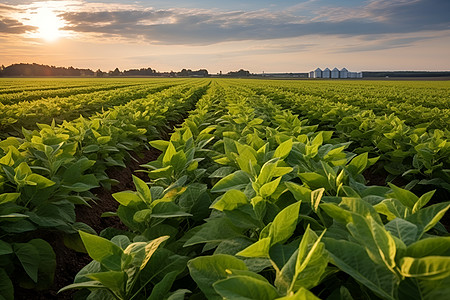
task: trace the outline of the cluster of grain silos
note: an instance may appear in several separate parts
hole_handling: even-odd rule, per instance
[[[345,67],[340,70],[336,68],[335,67],[332,71],[328,68],[324,69],[323,71],[319,68],[316,69],[316,70],[309,72],[309,78],[330,78],[334,79],[341,78],[362,78],[362,72],[349,72]]]

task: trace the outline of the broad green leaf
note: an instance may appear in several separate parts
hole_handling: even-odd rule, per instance
[[[18,180],[22,180],[26,178],[28,176],[32,174],[32,171],[26,162],[21,162],[14,170],[16,174],[15,175],[15,179]]]
[[[11,244],[8,243],[1,240],[0,241],[0,255],[10,254],[13,253],[13,249],[11,245]]]
[[[266,183],[272,179],[274,170],[275,170],[278,163],[278,161],[276,160],[270,160],[263,165],[260,172],[258,176],[257,182],[262,185]]]
[[[414,224],[418,227],[418,239],[426,232],[435,226],[444,215],[450,207],[450,202],[444,202],[429,206],[420,210],[414,214],[410,215],[406,220]]]
[[[445,256],[450,257],[450,237],[435,237],[427,238],[420,240],[409,246],[406,250],[405,256],[416,258],[420,258],[428,256]]]
[[[404,242],[407,246],[415,242],[417,238],[418,229],[417,226],[412,223],[400,218],[395,218],[395,219],[391,221],[385,225],[385,229],[391,233],[394,236],[398,238]]]
[[[382,265],[377,264],[372,261],[362,246],[355,243],[343,240],[337,240],[325,237],[324,242],[334,264],[340,269],[351,276],[356,280],[370,289],[379,296],[385,299],[395,300],[394,293],[397,282],[394,274]]]
[[[28,242],[28,243],[34,246],[37,250],[39,254],[38,280],[36,287],[38,289],[48,289],[53,283],[54,275],[56,267],[56,256],[50,244],[45,241],[41,239],[34,239]]]
[[[283,159],[287,157],[292,149],[293,144],[293,140],[292,139],[288,139],[277,147],[273,156],[275,158],[279,158]]]
[[[31,182],[35,183],[32,185],[36,185],[38,189],[41,189],[52,186],[56,183],[55,182],[48,179],[41,175],[36,174],[32,174],[28,176],[27,176],[26,180],[28,181],[26,182]]]
[[[320,188],[331,189],[328,179],[322,175],[321,175],[317,173],[310,172],[308,173],[302,173],[298,174],[298,176],[302,181],[305,185],[306,185],[311,189],[316,189]]]
[[[213,287],[213,285],[216,281],[227,278],[227,274],[226,269],[248,270],[244,262],[230,255],[221,254],[217,254],[212,256],[204,256],[193,259],[188,262],[188,266],[191,276],[205,295],[207,299],[223,299],[216,292]]]
[[[133,216],[133,221],[138,222],[136,223],[141,223],[148,222],[150,217],[152,213],[152,210],[150,209],[144,209],[136,212]]]
[[[149,242],[145,247],[145,257],[140,267],[140,270],[144,269],[150,259],[159,246],[165,241],[171,237],[167,236],[163,236]]]
[[[192,216],[192,215],[181,210],[181,208],[173,202],[171,201],[165,201],[157,202],[160,200],[156,200],[152,203],[156,205],[152,209],[151,217],[156,218],[164,218],[187,217]]]
[[[408,277],[401,281],[399,286],[398,295],[400,300],[418,299],[423,300],[427,300],[444,299],[448,298],[450,291],[450,277],[445,278],[440,280],[422,280],[415,278]]]
[[[297,250],[283,267],[280,272],[277,272],[276,277],[275,284],[279,290],[284,294],[294,292],[303,287],[308,289],[314,287],[319,283],[324,272],[328,264],[328,256],[324,248],[324,244],[320,242],[325,230],[319,238],[310,228],[308,226]]]
[[[276,300],[320,300],[320,298],[316,297],[313,293],[304,288],[301,288],[294,294],[279,298],[276,298]]]
[[[197,227],[197,232],[189,239],[186,242],[183,246],[186,247],[201,243],[216,242],[220,242],[224,240],[237,237],[242,236],[240,229],[233,225],[231,221],[226,218],[215,218],[213,219],[208,219],[206,223]]]
[[[172,271],[164,276],[164,278],[155,285],[152,290],[150,296],[146,299],[149,300],[156,300],[165,299],[165,298],[169,292],[176,278],[179,273],[178,271]]]
[[[419,199],[416,195],[409,191],[404,189],[402,189],[390,183],[389,184],[389,185],[393,191],[393,192],[392,196],[398,200],[404,205],[411,209],[413,209],[413,208],[415,204],[418,200]],[[392,195],[387,195],[390,196]]]
[[[127,278],[126,272],[122,271],[109,271],[107,272],[94,273],[86,274],[85,276],[95,281],[99,282],[104,286],[117,294],[125,295],[126,291],[125,290],[125,285]]]
[[[220,180],[215,184],[211,190],[211,192],[225,192],[232,189],[236,189],[238,190],[244,188],[245,188],[250,181],[250,179],[247,174],[243,171],[236,171],[236,172],[229,175],[228,175]]]
[[[271,238],[271,245],[278,243],[282,243],[286,241],[293,234],[296,227],[299,214],[300,206],[301,202],[297,202],[285,208],[281,212],[277,214],[272,223],[269,234]]]
[[[224,298],[222,299],[238,299],[242,300],[246,299],[271,300],[275,299],[279,296],[277,290],[269,283],[265,281],[248,276],[244,276],[234,276],[224,279],[218,281],[213,284],[214,290]]]
[[[33,245],[29,243],[14,243],[13,246],[14,252],[28,276],[37,284],[38,279],[39,257],[39,252],[37,248]]]
[[[165,151],[162,162],[164,167],[170,164],[171,161],[173,156],[176,154],[176,150],[173,144],[170,142],[168,145],[167,149]]]
[[[114,271],[121,271],[121,262],[123,251],[122,249],[110,241],[101,237],[94,235],[81,231],[79,231],[81,238],[90,257],[95,260],[99,262],[107,268]]]
[[[111,139],[111,136],[101,136],[97,138],[98,143],[101,144],[106,144],[111,141],[112,137]]]
[[[341,203],[338,205],[341,207],[352,212],[365,217],[370,217],[377,222],[377,223],[382,224],[381,218],[372,205],[371,205],[367,202],[366,201],[359,198],[347,197],[343,197]]]
[[[450,274],[450,257],[436,256],[428,256],[420,258],[407,257],[403,257],[400,261],[399,265],[403,276],[410,277],[426,279],[430,279],[434,280],[447,278]]]
[[[138,195],[134,192],[130,191],[123,191],[125,192],[120,192],[112,194],[113,198],[122,205],[127,206],[131,203],[137,203],[142,202],[142,201]]]
[[[180,150],[173,155],[171,160],[170,163],[173,167],[174,168],[174,172],[178,173],[182,171],[186,167],[187,162],[186,153],[185,155],[184,151]]]
[[[431,199],[435,192],[435,190],[433,190],[422,195],[415,204],[412,210],[413,215],[415,213],[427,204]]]
[[[155,141],[150,141],[149,144],[153,147],[163,152],[166,150],[169,145],[169,141],[161,140],[153,140]]]
[[[2,193],[4,194],[0,194],[0,205],[3,204],[16,201],[20,196],[20,193]]]
[[[173,166],[169,165],[168,166],[154,170],[150,171],[148,175],[151,179],[165,178],[169,178],[172,175],[173,171]]]
[[[187,293],[191,293],[191,291],[186,289],[179,289],[171,293],[170,294],[167,298],[167,300],[185,300],[187,296],[186,295]]]
[[[367,166],[368,162],[368,153],[366,152],[359,155],[352,159],[352,161],[345,167],[353,174],[360,174],[364,171]]]
[[[97,281],[86,281],[88,282],[84,282],[71,284],[60,289],[58,292],[59,293],[72,289],[93,288],[99,289],[98,288],[102,289],[106,288],[101,282]]]
[[[242,205],[248,204],[249,202],[246,195],[242,192],[238,190],[229,190],[216,202],[211,205],[211,207],[220,211],[229,210],[233,210]]]
[[[269,255],[269,251],[271,244],[271,239],[268,237],[264,238],[263,238],[249,246],[243,250],[235,254],[238,256],[249,257],[268,257]]]
[[[0,295],[1,299],[10,300],[14,300],[14,288],[12,282],[3,268],[0,268]]]
[[[288,180],[285,184],[289,191],[293,194],[294,198],[298,201],[303,201],[308,203],[311,199],[311,191],[310,189],[300,185],[294,183],[289,181]]]
[[[391,271],[395,266],[396,245],[395,241],[390,234],[386,231],[384,227],[376,222],[370,217],[364,218],[358,215],[354,214],[352,223],[347,224],[348,229],[352,235],[360,244],[364,246],[370,258],[379,264],[385,264]]]
[[[136,187],[137,192],[141,199],[148,204],[149,204],[152,202],[152,198],[150,190],[148,186],[144,181],[137,177],[133,175],[132,174],[133,181]]]
[[[309,224],[300,243],[296,262],[295,267],[295,271],[294,280],[298,280],[299,275],[303,276],[302,280],[306,280],[302,273],[307,268],[313,269],[315,271],[313,274],[316,280],[321,274],[325,269],[328,263],[323,247],[323,242],[321,248],[320,244],[321,240],[324,235],[326,231],[325,229],[318,238],[315,233],[310,229]],[[308,289],[315,285],[311,286],[307,286]]]
[[[295,240],[294,242],[286,244],[279,244],[273,245],[270,249],[269,253],[271,261],[275,264],[278,269],[282,269],[283,267],[289,260],[292,256],[298,249],[298,240]]]
[[[328,215],[337,221],[345,224],[351,222],[352,222],[352,213],[349,211],[333,203],[323,203],[319,205]]]
[[[396,218],[400,218],[404,219],[408,217],[411,213],[411,209],[406,206],[396,199],[386,199],[381,202],[375,205],[374,207],[377,212],[386,216],[389,221],[391,221],[395,219]]]
[[[278,186],[282,178],[283,177],[278,177],[278,178],[270,182],[265,184],[261,187],[259,191],[260,195],[264,198],[271,196],[274,193]]]

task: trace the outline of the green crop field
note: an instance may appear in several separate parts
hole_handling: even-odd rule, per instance
[[[269,80],[195,78],[170,78],[27,79],[0,79],[0,299],[30,299],[37,295],[43,299],[224,299],[403,299],[445,299],[450,292],[450,224],[447,212],[450,207],[450,81]]]

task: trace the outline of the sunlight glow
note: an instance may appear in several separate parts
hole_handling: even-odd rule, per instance
[[[41,7],[36,10],[36,15],[32,16],[31,20],[34,26],[38,27],[38,37],[39,37],[49,42],[57,40],[58,38],[62,36],[60,29],[64,26],[64,22],[61,18],[57,16],[56,12],[50,8],[46,7]]]

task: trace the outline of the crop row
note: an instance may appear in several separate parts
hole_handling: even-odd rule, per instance
[[[394,114],[381,116],[377,115],[370,110],[362,110],[351,105],[327,101],[313,96],[306,96],[265,86],[250,85],[256,95],[266,96],[273,101],[291,109],[312,122],[321,126],[321,128],[334,130],[343,141],[353,141],[352,149],[357,153],[369,152],[381,156],[379,165],[391,175],[388,181],[397,176],[403,176],[407,180],[417,179],[411,184],[434,185],[450,190],[450,179],[449,175],[450,163],[450,132],[446,129],[428,129],[427,125],[409,126],[401,119]],[[442,120],[447,120],[450,116],[441,116]]]
[[[268,87],[276,88],[281,94],[295,94],[299,98],[312,101],[319,103],[327,103],[338,106],[343,105],[354,111],[358,112],[362,110],[371,110],[375,114],[379,116],[394,114],[405,122],[410,125],[418,125],[424,123],[430,123],[428,127],[439,129],[449,129],[450,119],[450,104],[448,100],[450,96],[447,82],[428,82],[424,83],[416,82],[380,82],[374,81],[370,82],[334,82],[330,81],[318,82],[312,82],[302,81],[298,83],[274,81],[266,81],[264,87]],[[259,89],[263,87],[258,81],[247,81],[245,84]]]
[[[127,231],[104,230],[100,237],[80,230],[80,237],[92,261],[78,273],[73,284],[60,290],[80,289],[79,297],[91,299],[183,299],[190,293],[193,299],[332,299],[336,298],[357,299],[439,299],[450,291],[450,242],[447,230],[438,222],[450,207],[450,202],[433,199],[438,204],[428,205],[435,191],[419,196],[395,186],[367,186],[362,173],[379,159],[364,153],[357,155],[347,150],[351,141],[342,142],[330,131],[317,131],[318,127],[300,119],[290,111],[245,87],[215,82],[181,126],[175,130],[169,141],[159,140],[151,141],[150,145],[162,151],[159,158],[143,166],[149,177],[148,183],[133,176],[136,191],[123,191],[112,195],[120,204],[118,210],[104,215],[118,218],[128,227]]]
[[[53,280],[55,269],[55,254],[49,244],[40,238],[38,233],[44,231],[58,231],[64,233],[66,244],[75,248],[79,239],[77,229],[92,233],[96,232],[85,224],[76,222],[74,205],[88,205],[95,198],[90,190],[101,185],[108,187],[112,182],[105,173],[106,168],[114,166],[124,166],[125,159],[130,157],[129,151],[136,150],[148,139],[158,138],[161,133],[169,129],[167,124],[179,120],[182,116],[207,89],[207,81],[199,81],[192,84],[179,85],[153,94],[143,99],[134,100],[88,118],[80,117],[70,122],[65,121],[61,124],[39,125],[39,130],[32,130],[23,129],[23,138],[10,137],[0,142],[0,283],[0,294],[5,299],[14,299],[13,278],[15,287],[47,289]]]
[[[80,94],[87,94],[99,91],[105,91],[134,86],[137,88],[139,88],[138,84],[120,84],[115,83],[98,86],[99,85],[91,86],[73,87],[56,89],[48,90],[26,91],[0,95],[0,103],[5,105],[9,105],[22,102],[23,101],[29,101],[58,97],[66,97],[75,95]]]
[[[62,98],[57,97],[38,100],[30,102],[26,101],[10,105],[4,105],[0,104],[0,128],[3,132],[3,137],[15,131],[20,131],[21,127],[30,128],[35,128],[37,123],[50,124],[54,118],[59,123],[65,120],[71,120],[81,115],[88,116],[99,111],[106,110],[118,105],[122,105],[132,100],[143,99],[149,95],[181,83],[176,81],[162,82],[157,82],[159,81],[137,86],[128,86],[111,90],[101,91],[84,94],[77,94]]]

